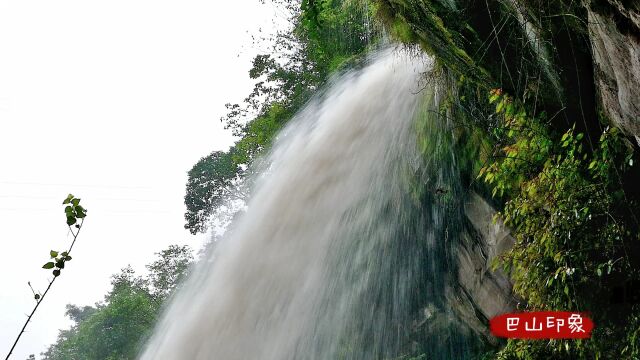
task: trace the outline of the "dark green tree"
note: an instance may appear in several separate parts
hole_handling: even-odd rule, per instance
[[[201,159],[189,172],[185,198],[185,203],[187,210],[185,214],[186,223],[185,228],[189,229],[191,233],[204,232],[207,228],[207,221],[215,208],[221,206],[227,197],[235,195],[236,189],[235,185],[238,173],[240,170],[239,166],[233,160],[233,155],[229,152],[224,152],[216,151]]]

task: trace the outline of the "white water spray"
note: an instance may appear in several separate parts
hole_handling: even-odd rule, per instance
[[[435,242],[434,235],[423,232],[421,238],[411,237],[409,228],[419,228],[421,224],[407,223],[408,180],[417,167],[414,120],[420,109],[420,74],[430,69],[430,61],[387,50],[376,55],[362,70],[349,72],[334,82],[327,92],[310,103],[280,135],[267,159],[268,169],[257,178],[245,212],[206,261],[202,261],[171,303],[142,355],[142,360],[159,359],[277,360],[296,359],[376,359],[388,356],[403,346],[408,304],[416,293],[417,274],[426,271],[420,259],[429,257],[417,252],[402,254],[400,247],[403,242],[422,242],[426,247]]]

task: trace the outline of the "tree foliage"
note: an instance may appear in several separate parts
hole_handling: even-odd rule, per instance
[[[512,340],[497,356],[505,359],[566,358],[614,358],[638,348],[638,340],[626,335],[639,313],[624,298],[615,298],[616,291],[637,283],[640,279],[638,224],[639,207],[637,202],[626,193],[625,184],[635,180],[631,173],[637,158],[630,143],[614,128],[605,128],[594,150],[586,148],[584,135],[571,128],[561,135],[551,134],[543,113],[536,117],[528,115],[523,105],[498,89],[491,92],[490,98],[501,121],[496,133],[500,139],[489,164],[481,169],[479,176],[493,189],[494,196],[506,198],[504,209],[498,216],[512,229],[516,239],[514,247],[502,256],[498,263],[513,279],[515,292],[524,300],[524,308],[528,310],[590,311],[597,325],[592,339],[585,341],[532,341]],[[638,332],[636,323],[632,333]]]
[[[147,278],[150,286],[150,293],[155,300],[162,301],[169,297],[172,292],[176,289],[181,282],[188,274],[189,268],[193,260],[193,254],[191,248],[187,246],[170,245],[168,248],[157,253],[157,259],[146,266],[149,273]]]
[[[146,277],[138,276],[130,266],[125,267],[121,272],[112,276],[111,289],[105,297],[104,301],[93,306],[83,306],[67,305],[66,315],[75,323],[70,329],[60,331],[57,341],[43,354],[43,360],[68,360],[72,359],[99,360],[135,359],[141,346],[152,330],[157,320],[163,303],[176,288],[182,278],[186,275],[193,258],[191,249],[187,246],[173,245],[156,254],[158,258],[147,266],[149,273]]]
[[[186,188],[185,203],[187,210],[185,214],[186,223],[185,228],[189,229],[193,234],[206,230],[207,225],[207,221],[214,209],[220,206],[226,198],[235,194],[238,188],[234,186],[240,170],[238,164],[234,162],[232,152],[226,152],[216,151],[203,158],[195,164],[188,174],[188,180]]]
[[[187,208],[185,215],[185,227],[194,233],[207,231],[210,219],[226,200],[242,199],[241,185],[253,160],[269,148],[276,134],[328,79],[331,74],[366,50],[375,35],[374,28],[367,24],[373,10],[364,2],[333,0],[300,1],[274,0],[274,4],[282,9],[290,18],[291,28],[277,33],[275,38],[265,40],[272,44],[271,53],[256,55],[248,75],[257,81],[252,91],[241,104],[225,104],[229,112],[220,120],[240,138],[227,152],[215,151],[200,160],[190,171],[186,187],[185,204]]]

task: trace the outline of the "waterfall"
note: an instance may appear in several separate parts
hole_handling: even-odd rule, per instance
[[[290,359],[391,359],[402,353],[429,351],[428,358],[465,358],[466,344],[445,304],[451,266],[448,259],[447,234],[452,223],[441,197],[454,197],[457,186],[450,173],[451,164],[427,170],[416,140],[416,119],[429,112],[424,107],[433,106],[434,90],[425,89],[423,74],[431,70],[431,59],[388,49],[374,53],[361,69],[348,72],[333,80],[327,90],[310,102],[279,135],[270,152],[264,159],[264,170],[254,179],[246,210],[234,221],[226,235],[196,268],[171,302],[142,354],[141,359],[285,360]],[[439,329],[425,336],[425,328]]]

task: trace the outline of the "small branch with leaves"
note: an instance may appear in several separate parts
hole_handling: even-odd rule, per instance
[[[24,333],[26,328],[39,306],[46,296],[57,278],[61,275],[61,271],[65,268],[65,263],[72,260],[70,253],[74,246],[83,225],[87,212],[80,204],[80,199],[75,197],[70,193],[63,202],[65,208],[66,222],[72,235],[73,239],[72,243],[67,251],[59,252],[52,249],[49,253],[51,260],[41,267],[48,270],[52,269],[53,276],[46,289],[42,294],[34,290],[29,281],[28,284],[34,296],[36,303],[32,311],[29,315],[5,359],[9,359],[21,337]]]

